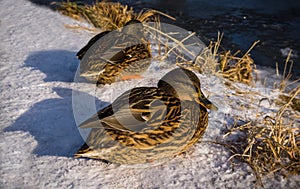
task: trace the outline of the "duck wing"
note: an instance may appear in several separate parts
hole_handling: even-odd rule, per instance
[[[160,126],[165,119],[168,112],[168,102],[174,97],[165,97],[159,93],[156,87],[139,87],[128,91],[124,93],[119,97],[110,105],[103,109],[99,111],[94,115],[90,118],[82,123],[79,127],[82,128],[98,128],[103,127],[106,129],[112,129],[122,131],[136,132],[140,132],[149,129],[154,129]]]

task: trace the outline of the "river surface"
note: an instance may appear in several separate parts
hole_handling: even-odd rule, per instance
[[[150,8],[162,11],[176,18],[175,22],[166,19],[162,19],[163,22],[171,23],[191,31],[195,31],[200,39],[208,45],[210,40],[216,40],[218,30],[224,33],[224,37],[222,46],[229,50],[235,51],[240,49],[245,53],[254,41],[260,40],[260,42],[251,53],[256,64],[261,67],[269,67],[274,68],[278,61],[280,70],[283,70],[284,62],[289,49],[293,50],[292,60],[294,61],[293,74],[294,79],[300,77],[300,1],[290,0],[245,0],[241,1],[231,0],[179,0],[175,1],[157,0],[143,0],[137,1],[131,0],[120,0],[121,3],[133,6],[134,10],[138,11],[144,8]],[[42,5],[49,5],[50,0],[30,0],[33,2]],[[91,0],[81,2],[94,2]]]

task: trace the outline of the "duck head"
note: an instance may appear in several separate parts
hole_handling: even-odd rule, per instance
[[[183,68],[176,68],[165,75],[158,83],[158,88],[159,88],[169,95],[173,95],[177,97],[181,100],[184,101],[195,101],[200,105],[208,109],[217,110],[217,107],[211,102],[207,99],[201,90],[201,86],[199,78],[191,71]]]

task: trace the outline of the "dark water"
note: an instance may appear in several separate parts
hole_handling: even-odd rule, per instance
[[[259,40],[261,41],[251,53],[254,60],[257,65],[275,68],[275,63],[278,62],[281,70],[283,69],[284,63],[286,57],[281,54],[281,49],[289,48],[293,50],[293,58],[294,63],[293,70],[294,79],[300,77],[300,1],[286,0],[245,0],[241,1],[231,0],[179,0],[175,1],[157,0],[152,0],[130,1],[120,0],[121,3],[125,3],[133,7],[136,12],[144,8],[150,8],[162,11],[176,18],[175,22],[166,19],[162,19],[163,22],[171,23],[191,31],[195,31],[201,40],[208,44],[210,40],[216,39],[218,31],[223,32],[224,36],[222,46],[233,51],[240,49],[245,52],[251,45],[254,41]],[[38,4],[48,5],[52,0],[30,0]],[[92,0],[81,2],[93,2]]]

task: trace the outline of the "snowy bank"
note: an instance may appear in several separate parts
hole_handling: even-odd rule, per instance
[[[0,1],[0,36],[1,46],[0,51],[1,109],[0,124],[1,122],[0,141],[1,154],[0,159],[0,188],[86,188],[179,188],[253,188],[255,184],[255,177],[250,167],[244,164],[232,168],[231,164],[227,161],[230,156],[229,152],[220,146],[205,142],[199,143],[187,154],[176,157],[169,162],[144,168],[138,168],[130,166],[107,164],[97,160],[77,159],[73,158],[73,154],[84,143],[77,128],[72,111],[72,99],[73,79],[78,62],[75,56],[76,52],[94,35],[83,30],[78,31],[68,29],[64,25],[76,25],[78,22],[47,9],[34,5],[24,0],[12,0],[10,1]],[[250,99],[236,98],[229,99],[227,103],[222,103],[222,95],[217,95],[210,82],[213,78],[199,75],[202,82],[205,93],[214,96],[220,110],[217,114],[210,114],[210,122],[203,141],[212,140],[220,136],[223,123],[227,121],[225,114],[234,115],[251,115],[251,110],[235,108],[240,103],[251,103]],[[275,178],[267,177],[263,180],[266,188],[299,188],[300,177],[296,176],[285,179],[279,176]],[[137,81],[127,81],[126,85],[118,83],[103,88],[99,93],[104,95],[99,103],[103,106],[112,100],[111,91],[113,86],[118,90],[115,96],[128,89],[127,87],[139,85]],[[258,98],[266,96],[275,95],[271,90],[260,86],[253,88],[241,85],[246,90],[253,90],[259,93]],[[277,109],[267,105],[261,108]],[[259,108],[258,102],[252,105]]]

